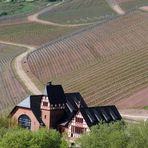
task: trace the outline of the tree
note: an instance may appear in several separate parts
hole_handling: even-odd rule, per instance
[[[148,140],[147,136],[148,132],[148,123],[134,124],[133,123],[125,125],[123,122],[114,122],[116,123],[104,124],[100,124],[93,127],[91,129],[90,133],[88,133],[82,136],[78,141],[78,143],[81,147],[82,148],[119,148],[147,148],[148,146]]]
[[[109,148],[107,147],[116,148],[125,148],[126,144],[128,140],[128,138],[126,134],[125,133],[125,124],[124,126],[122,122],[115,122],[117,123],[112,123],[108,124],[104,123],[105,124],[99,124],[95,126],[92,127],[90,133],[88,133],[80,138],[78,142],[81,146],[83,148]]]
[[[143,123],[136,125],[138,124],[133,124],[129,126],[127,132],[128,130],[129,138],[128,147],[131,148],[140,148],[138,147],[143,148],[148,148],[148,136],[147,138],[148,134],[148,122],[144,123]]]

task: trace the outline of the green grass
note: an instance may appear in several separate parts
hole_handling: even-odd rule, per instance
[[[5,15],[13,15],[22,13],[25,14],[23,13],[28,13],[39,9],[47,5],[47,3],[50,3],[46,0],[36,0],[32,2],[8,2],[0,1],[0,16],[3,16],[5,12]]]
[[[147,110],[148,110],[148,106],[144,106],[144,109]]]
[[[0,26],[0,40],[13,42],[26,44],[31,45],[36,45],[36,46],[40,45],[45,44],[45,43],[55,39],[64,35],[78,29],[78,27],[69,28],[63,27],[56,27],[42,24],[34,23],[23,23],[25,24],[12,25]]]
[[[59,6],[53,9],[52,10],[41,15],[40,18],[43,19],[59,23],[68,24],[86,23],[100,21],[116,15],[115,13],[109,6],[105,0],[70,0],[72,1],[68,0],[66,2]]]
[[[138,8],[142,6],[147,6],[148,5],[148,1],[146,0],[133,0],[128,2],[122,3],[120,4],[121,8],[123,8],[125,10],[130,10],[136,8]]]

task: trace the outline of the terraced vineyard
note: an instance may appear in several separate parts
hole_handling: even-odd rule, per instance
[[[41,15],[40,18],[58,23],[61,23],[66,24],[64,23],[71,24],[84,23],[100,21],[110,18],[116,15],[116,14],[110,7],[105,0],[70,0],[66,0],[64,3],[53,9]]]
[[[20,83],[16,78],[16,77],[12,68],[12,61],[16,55],[20,54],[20,53],[25,51],[26,49],[18,47],[13,46],[9,46],[1,44],[0,45],[0,97],[0,110],[1,114],[3,111],[9,111],[15,105],[19,102],[25,97],[28,95]]]
[[[115,0],[120,4],[121,8],[122,8],[126,10],[129,10],[141,7],[142,6],[147,6],[148,5],[148,1],[146,0]]]
[[[141,11],[136,11],[110,21],[101,25],[97,25],[88,30],[75,35],[56,42],[38,50],[32,53],[28,57],[28,64],[32,72],[38,79],[44,83],[50,80],[64,85],[65,90],[69,92],[72,91],[79,91],[86,100],[89,105],[99,104],[104,102],[106,103],[111,100],[111,102],[124,98],[133,94],[148,86],[148,42],[148,27],[148,13],[140,12]]]
[[[0,40],[13,42],[26,44],[38,46],[50,41],[51,40],[55,39],[74,30],[78,29],[77,27],[71,28],[61,27],[57,27],[46,25],[35,23],[23,23],[23,24],[5,25],[0,26]]]

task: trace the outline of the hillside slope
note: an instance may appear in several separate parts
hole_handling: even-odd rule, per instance
[[[50,45],[40,49],[34,52],[28,56],[28,64],[32,72],[42,83],[46,83],[47,81],[52,80],[58,83],[62,83],[66,91],[79,91],[85,98],[88,104],[91,105],[103,103],[105,100],[105,104],[109,100],[119,100],[128,97],[144,88],[148,87],[148,78],[147,74],[148,70],[148,52],[147,54],[148,46],[148,28],[147,30],[148,22],[148,13],[141,12],[139,11],[135,11],[104,24],[96,26],[91,29],[62,40]]]

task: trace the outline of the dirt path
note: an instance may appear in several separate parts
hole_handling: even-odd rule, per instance
[[[42,93],[39,91],[39,90],[28,76],[24,70],[22,66],[22,62],[20,62],[24,59],[23,58],[27,56],[27,54],[36,49],[34,48],[36,47],[29,46],[24,44],[20,44],[3,41],[0,41],[0,43],[4,44],[17,46],[22,47],[24,47],[28,49],[27,51],[21,54],[15,58],[15,60],[14,64],[15,70],[17,74],[21,80],[25,85],[31,93],[35,94],[37,95]]]
[[[123,9],[119,6],[115,0],[106,0],[109,5],[116,13],[120,15],[124,15],[125,13]]]
[[[49,11],[54,8],[64,3],[64,1],[60,2],[54,5],[48,7],[32,15],[28,16],[28,21],[31,22],[35,22],[43,24],[55,26],[60,27],[76,27],[90,25],[95,23],[91,23],[77,24],[63,24],[55,23],[50,21],[42,20],[38,18],[39,16],[40,15],[48,11]]]
[[[138,9],[148,12],[148,6],[143,6]]]
[[[134,120],[135,121],[144,121],[148,120],[148,110],[146,110],[140,109],[142,110],[138,109],[126,109],[120,110],[119,108],[119,111],[121,115],[124,119]]]

